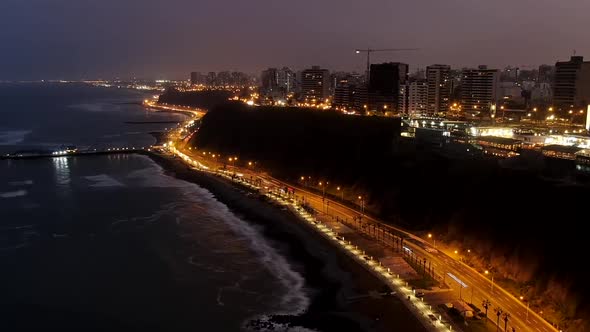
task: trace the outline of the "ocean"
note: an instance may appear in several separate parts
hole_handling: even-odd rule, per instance
[[[136,330],[181,331],[238,331],[250,320],[277,313],[292,314],[305,310],[309,304],[304,278],[272,244],[261,235],[261,229],[234,214],[208,191],[196,185],[169,176],[148,157],[130,154],[23,160],[0,160],[0,313],[0,331],[31,330],[129,331]],[[130,90],[103,88],[74,84],[0,84],[0,152],[5,153],[20,149],[54,148],[64,145],[83,147],[140,146],[154,144],[154,139],[148,132],[164,129],[171,124],[129,124],[128,121],[169,121],[182,119],[181,115],[146,111],[136,103],[151,95]]]

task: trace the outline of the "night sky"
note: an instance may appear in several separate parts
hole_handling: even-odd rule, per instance
[[[0,80],[39,79],[63,79],[128,77],[163,78],[186,78],[189,71],[238,70],[253,73],[270,66],[289,66],[297,70],[316,63],[333,70],[363,70],[364,58],[353,53],[354,48],[422,48],[417,52],[375,55],[375,61],[401,61],[409,63],[411,70],[433,63],[443,63],[458,67],[486,64],[497,67],[508,65],[531,66],[568,59],[574,50],[590,59],[590,42],[588,31],[589,0],[302,0],[294,1],[272,0],[0,0]]]

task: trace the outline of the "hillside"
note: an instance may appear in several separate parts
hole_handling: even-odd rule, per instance
[[[399,139],[399,119],[346,116],[335,113],[283,108],[250,108],[240,103],[217,108],[206,115],[199,131],[191,143],[200,149],[239,156],[242,161],[255,160],[258,166],[278,177],[300,183],[300,176],[311,177],[302,183],[318,190],[317,181],[329,181],[328,193],[338,198],[336,187],[341,185],[347,198],[353,200],[358,195],[364,195],[372,212],[389,222],[417,232],[432,232],[439,239],[460,248],[471,249],[474,255],[464,258],[475,265],[495,269],[498,281],[513,284],[515,291],[529,298],[537,297],[531,308],[543,308],[552,321],[559,322],[586,315],[589,303],[583,294],[590,294],[586,282],[590,274],[575,257],[584,252],[584,232],[580,231],[585,215],[580,208],[590,193],[590,188],[545,180],[534,172],[513,170],[500,167],[495,159],[450,159],[412,142]]]

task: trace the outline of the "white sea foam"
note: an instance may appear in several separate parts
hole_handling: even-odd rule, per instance
[[[281,299],[280,309],[274,314],[296,315],[302,313],[309,307],[310,301],[305,288],[305,281],[302,275],[293,269],[286,259],[274,248],[269,243],[255,227],[234,215],[226,205],[216,200],[212,193],[194,184],[181,180],[163,176],[165,171],[153,161],[151,167],[132,172],[128,177],[139,179],[141,185],[152,187],[175,187],[182,188],[187,198],[193,200],[203,206],[214,219],[223,221],[233,232],[244,239],[248,240],[249,247],[256,253],[258,258],[267,270],[279,280],[286,292]],[[149,157],[140,156],[150,161]],[[189,258],[189,264],[193,258]]]
[[[24,140],[26,136],[32,132],[31,130],[12,130],[10,131],[0,131],[0,145],[14,145],[20,143]]]
[[[0,247],[0,251],[6,251],[15,250],[27,247],[28,246],[28,242],[25,241],[25,242],[20,243],[16,245],[7,247]]]
[[[305,281],[302,275],[295,271],[283,256],[274,248],[268,243],[256,228],[234,215],[227,206],[214,199],[211,193],[199,187],[202,194],[198,196],[207,195],[210,199],[203,203],[208,205],[207,210],[215,217],[225,222],[235,233],[249,241],[249,245],[252,250],[257,253],[258,258],[268,271],[277,278],[284,287],[286,292],[281,299],[281,303],[280,308],[276,314],[296,315],[301,313],[307,309],[310,302],[305,289]]]
[[[138,181],[138,185],[144,187],[167,188],[200,188],[193,184],[188,182],[176,179],[171,180],[171,178],[165,175],[163,168],[158,165],[154,163],[153,166],[148,167],[130,172],[127,177]],[[151,161],[150,157],[142,156],[138,156],[136,157]]]
[[[108,103],[102,103],[98,102],[100,103],[85,103],[79,104],[69,105],[70,108],[73,108],[83,110],[89,112],[97,112],[114,111],[119,110],[119,106]]]
[[[28,230],[32,229],[35,225],[31,224],[32,225],[25,225],[9,227],[0,227],[0,231],[15,230]]]
[[[99,174],[101,175],[85,176],[86,179],[95,182],[89,186],[93,187],[121,187],[125,185],[110,176],[105,174]]]
[[[33,184],[33,180],[24,180],[22,181],[13,181],[9,182],[9,185],[14,186],[20,186],[31,185]]]
[[[0,198],[12,198],[25,196],[27,195],[27,191],[22,189],[20,190],[19,190],[8,192],[0,193]]]
[[[215,267],[209,266],[205,264],[200,263],[196,261],[195,260],[193,256],[190,256],[187,260],[187,261],[189,264],[201,269],[216,273],[223,273],[226,271],[225,270]]]
[[[309,329],[304,327],[296,326],[290,326],[286,324],[282,324],[278,323],[272,321],[272,317],[264,315],[265,316],[259,316],[254,319],[262,323],[261,325],[254,330],[256,331],[263,331],[286,332],[317,332],[317,330]],[[246,326],[244,329],[249,330]]]
[[[223,301],[222,300],[223,293],[227,291],[231,291],[250,294],[252,295],[256,295],[259,293],[248,290],[241,288],[240,282],[238,281],[233,284],[233,285],[221,287],[218,290],[217,296],[216,299],[217,303],[220,307],[225,305]]]

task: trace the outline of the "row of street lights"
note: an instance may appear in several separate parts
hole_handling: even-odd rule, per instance
[[[322,199],[325,200],[326,195],[326,191],[330,181],[318,181],[318,187],[320,187],[322,192]],[[358,199],[359,212],[361,213],[361,217],[365,214],[365,198],[359,194]],[[311,179],[311,176],[300,176],[300,180],[303,186],[308,186]],[[340,186],[336,186],[336,191],[340,196],[341,201],[344,202],[344,189]]]
[[[497,323],[496,321],[498,331],[499,327],[499,321],[501,315],[505,323],[504,331],[507,331],[507,324],[510,317],[509,313],[505,312],[499,307],[494,310],[498,316]],[[490,291],[493,296],[494,289],[494,273],[489,270],[485,270],[484,274],[490,276]],[[528,321],[530,301],[526,300],[523,295],[518,298],[522,301],[526,302],[527,306],[526,317],[526,321]],[[488,309],[491,305],[491,301],[487,300],[487,299],[483,301],[482,305],[485,309],[486,320],[487,316]],[[432,241],[433,248],[436,248],[436,242],[434,238],[432,232],[427,234],[428,239]],[[454,249],[454,254],[458,255],[459,251]],[[473,301],[473,288],[472,290],[472,303]],[[512,327],[512,331],[516,331],[514,327]],[[468,248],[467,252],[472,252]]]

